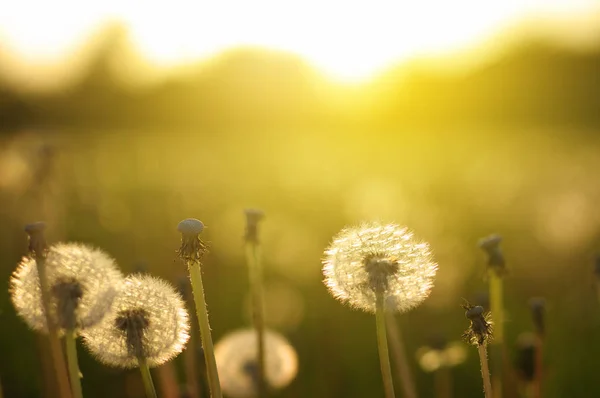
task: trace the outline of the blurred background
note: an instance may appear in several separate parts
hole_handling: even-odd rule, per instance
[[[375,219],[406,224],[431,245],[440,267],[431,297],[420,307],[398,318],[420,397],[435,397],[433,375],[422,370],[416,355],[435,335],[458,341],[468,323],[460,306],[463,297],[482,305],[487,287],[484,252],[477,248],[477,239],[495,232],[501,234],[509,272],[506,278],[506,339],[512,362],[518,362],[517,336],[534,329],[527,301],[534,296],[546,297],[547,319],[544,397],[600,397],[597,369],[600,358],[600,313],[593,265],[600,245],[600,2],[592,0],[450,1],[239,1],[199,2],[176,0],[165,2],[112,1],[92,2],[7,0],[0,6],[0,279],[6,289],[0,289],[0,377],[6,398],[52,396],[45,370],[43,341],[16,316],[6,288],[9,276],[28,247],[23,225],[41,219],[49,224],[49,241],[76,240],[100,246],[116,258],[125,273],[143,269],[176,283],[187,270],[174,258],[180,240],[175,226],[182,218],[199,217],[207,226],[203,236],[212,246],[203,270],[214,340],[237,328],[249,325],[244,247],[244,208],[258,207],[267,213],[261,229],[267,284],[272,286],[267,307],[272,327],[285,335],[298,352],[299,370],[296,380],[277,397],[383,397],[373,317],[338,304],[322,284],[320,259],[332,236],[345,225]],[[140,397],[144,393],[137,373],[105,368],[80,350],[85,397]],[[477,351],[468,346],[466,361],[452,369],[454,397],[483,396]],[[179,375],[182,366],[180,357],[174,364]]]

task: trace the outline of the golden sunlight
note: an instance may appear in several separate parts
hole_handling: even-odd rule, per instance
[[[125,24],[138,51],[156,66],[166,67],[204,58],[228,48],[244,45],[255,45],[298,53],[331,77],[345,81],[361,81],[395,62],[415,56],[445,53],[471,46],[487,38],[499,29],[515,23],[520,19],[573,16],[600,10],[596,0],[511,0],[488,2],[474,0],[401,2],[396,0],[330,1],[309,0],[297,1],[261,0],[248,1],[228,0],[209,2],[174,0],[167,2],[145,2],[117,0],[105,0],[101,2],[81,2],[73,0],[56,0],[49,2],[31,0],[9,1],[4,3],[0,15],[0,39],[8,45],[0,55],[15,57],[28,64],[52,63],[75,51],[94,29],[109,21],[119,20]]]

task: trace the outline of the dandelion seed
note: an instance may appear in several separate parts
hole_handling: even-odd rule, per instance
[[[184,348],[189,336],[189,323],[183,300],[173,287],[160,279],[146,275],[132,275],[125,279],[123,288],[115,298],[111,312],[95,327],[83,332],[84,342],[95,357],[106,365],[125,368],[133,368],[139,365],[140,360],[144,360],[151,367],[161,365],[179,354]]]
[[[492,398],[492,386],[490,380],[490,375],[487,356],[487,345],[492,337],[492,328],[489,316],[481,306],[474,306],[465,300],[461,307],[466,310],[465,315],[470,322],[470,326],[463,334],[463,339],[470,344],[477,346],[481,366],[481,370],[484,387],[485,398]]]
[[[222,389],[228,395],[234,398],[245,398],[256,397],[258,391],[257,338],[255,329],[244,329],[228,334],[215,345],[215,353]],[[297,373],[298,361],[296,352],[283,336],[271,330],[265,330],[265,379],[271,388],[280,389],[288,385],[295,377]]]
[[[72,243],[57,243],[48,249],[46,259],[46,275],[49,288],[49,319],[63,332],[68,329],[78,330],[88,328],[99,322],[110,308],[112,302],[120,287],[123,277],[112,258],[102,251],[82,244]],[[12,301],[18,313],[30,327],[36,330],[47,332],[48,330],[42,299],[42,293],[35,259],[31,257],[24,257],[11,277],[10,288]]]
[[[408,229],[394,224],[385,225],[372,223],[358,227],[346,228],[333,238],[333,242],[326,251],[323,263],[323,270],[326,285],[334,297],[354,307],[373,313],[376,308],[376,293],[381,292],[385,299],[387,311],[404,312],[417,306],[429,296],[437,268],[427,243],[417,241]]]

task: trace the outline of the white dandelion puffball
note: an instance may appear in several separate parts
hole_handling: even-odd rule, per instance
[[[215,356],[221,385],[225,394],[234,398],[248,398],[257,396],[258,369],[257,364],[257,337],[255,329],[250,328],[236,331],[228,334],[215,345]],[[288,385],[297,375],[298,361],[295,350],[282,335],[270,330],[265,330],[265,377],[270,388],[280,389]]]
[[[45,266],[49,292],[50,318],[62,332],[67,328],[82,329],[90,327],[99,322],[109,310],[113,300],[121,285],[123,278],[113,259],[101,250],[77,243],[59,243],[49,247]],[[41,295],[41,288],[35,259],[31,257],[24,257],[10,279],[10,289],[12,301],[18,313],[33,330],[48,331]]]
[[[123,287],[114,300],[111,310],[98,325],[83,332],[84,343],[98,360],[106,365],[125,368],[137,367],[140,359],[145,359],[151,368],[163,364],[182,352],[189,337],[189,321],[184,302],[175,288],[163,280],[147,275],[137,274],[126,277]]]
[[[323,263],[324,282],[334,297],[354,307],[374,314],[376,307],[376,292],[383,294],[387,311],[404,312],[417,306],[429,296],[437,269],[437,265],[433,260],[428,244],[416,240],[408,229],[394,224],[369,223],[356,227],[345,228],[335,236],[331,245],[325,252]]]

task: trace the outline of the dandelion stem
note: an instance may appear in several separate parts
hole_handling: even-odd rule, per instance
[[[542,393],[543,367],[543,338],[540,334],[536,335],[535,348],[535,369],[533,385],[533,392],[532,396],[535,398],[542,398]]]
[[[387,339],[384,303],[384,295],[382,291],[376,291],[376,321],[377,337],[379,356],[382,375],[385,393],[385,398],[395,398],[393,382],[389,357],[388,343]]]
[[[44,312],[49,333],[48,334],[50,351],[56,375],[59,392],[61,398],[68,398],[72,397],[63,353],[55,324],[50,316],[50,299],[48,281],[46,273],[46,260],[44,252],[40,247],[35,252],[36,265],[40,282],[41,295]]]
[[[65,339],[66,355],[73,398],[83,398],[80,376],[80,372],[78,362],[76,343],[76,335],[74,329],[68,329],[65,333]]]
[[[436,398],[451,398],[453,394],[452,393],[452,376],[451,371],[449,367],[444,366],[435,371],[434,376],[434,381],[436,394]]]
[[[265,345],[264,332],[265,328],[264,313],[264,296],[263,275],[260,251],[260,244],[256,241],[248,240],[246,244],[246,255],[249,271],[251,293],[252,297],[253,319],[254,327],[256,331],[257,345],[258,384],[257,389],[259,398],[267,395],[267,385],[265,371]]]
[[[503,278],[491,267],[489,274],[490,310],[494,317],[494,339],[491,343],[492,347],[491,357],[492,367],[494,371],[494,396],[498,398],[502,396],[502,376],[504,364],[504,321],[503,288]]]
[[[208,377],[208,381],[212,398],[221,398],[222,394],[217,369],[208,315],[207,310],[200,266],[200,261],[187,260],[192,288],[198,321],[201,333],[201,337]]]
[[[386,315],[387,327],[387,331],[389,334],[390,345],[392,350],[392,354],[395,360],[398,369],[399,377],[402,382],[402,386],[405,398],[416,398],[417,396],[413,380],[408,363],[406,352],[403,342],[401,332],[393,313],[387,311]]]
[[[157,398],[157,395],[152,378],[149,367],[145,358],[138,358],[138,362],[143,382],[145,388],[146,394],[148,398]]]
[[[490,374],[488,365],[486,344],[478,344],[478,351],[480,359],[482,376],[483,380],[484,388],[485,398],[492,398],[492,388],[490,378]]]

